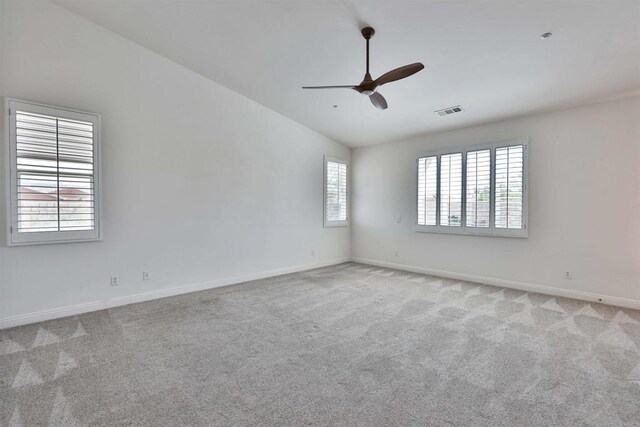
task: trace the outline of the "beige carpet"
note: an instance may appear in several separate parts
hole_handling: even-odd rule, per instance
[[[145,425],[149,426],[206,425],[460,425],[567,425],[619,426],[640,424],[640,312],[618,308],[354,264],[342,265],[0,331],[0,426]]]

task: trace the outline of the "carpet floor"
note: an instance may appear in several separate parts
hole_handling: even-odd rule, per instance
[[[640,312],[566,299],[350,263],[0,331],[0,426],[142,425],[147,426],[220,425],[342,425],[527,426],[572,425],[615,426],[640,424]]]

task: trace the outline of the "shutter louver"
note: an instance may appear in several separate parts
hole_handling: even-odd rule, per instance
[[[20,111],[16,111],[16,169],[17,191],[17,228],[19,233],[61,231],[93,230],[95,225],[94,196],[94,131],[92,123]]]
[[[524,145],[515,145],[513,146],[496,148],[495,153],[495,228],[521,229],[523,220],[523,175]]]
[[[326,164],[326,216],[326,221],[347,221],[347,164],[328,161]]]
[[[467,152],[466,159],[466,227],[490,228],[490,209],[491,171],[491,149],[484,149],[482,150]]]
[[[418,225],[424,225],[435,226],[437,219],[437,156],[419,158],[418,163],[418,198],[417,202],[418,218]]]
[[[462,153],[453,153],[440,156],[440,226],[457,227],[462,225],[461,217],[462,209]]]

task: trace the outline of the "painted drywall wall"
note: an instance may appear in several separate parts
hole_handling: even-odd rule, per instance
[[[417,267],[426,271],[434,270],[491,279],[534,285],[640,301],[640,143],[640,98],[634,97],[426,136],[419,138],[352,150],[352,258]],[[414,231],[415,213],[415,161],[417,153],[441,148],[494,142],[522,136],[530,137],[529,184],[529,237],[525,239],[419,233]],[[563,278],[566,270],[574,276],[569,280]]]
[[[280,272],[347,259],[349,255],[349,230],[345,228],[323,228],[322,206],[323,154],[349,159],[351,150],[195,73],[48,2],[0,2],[2,64],[1,73],[1,95],[88,111],[102,113],[103,242],[0,248],[0,321],[38,312],[69,307],[96,308],[105,300],[126,301],[129,296],[147,292],[173,293],[176,287],[228,283],[231,277],[257,277],[264,272]],[[110,287],[110,275],[119,275],[121,285]],[[151,281],[142,281],[142,271],[151,271]]]

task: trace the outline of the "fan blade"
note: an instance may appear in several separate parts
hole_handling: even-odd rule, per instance
[[[380,93],[376,92],[373,93],[373,94],[369,96],[369,98],[372,103],[376,108],[381,109],[383,110],[389,108],[385,99]]]
[[[390,82],[399,80],[410,76],[425,68],[422,63],[414,63],[397,68],[384,74],[378,78],[373,82],[376,87]]]
[[[332,89],[345,88],[352,89],[356,87],[355,85],[337,85],[335,86],[311,86],[301,87],[304,89]]]

